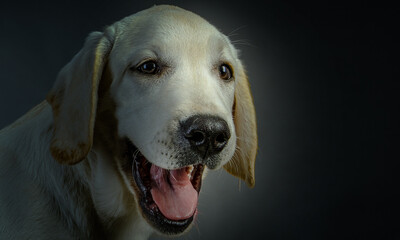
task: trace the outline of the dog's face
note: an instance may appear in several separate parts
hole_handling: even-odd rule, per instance
[[[234,48],[227,37],[206,21],[193,13],[175,7],[159,6],[141,12],[117,22],[101,34],[90,36],[84,48],[71,63],[64,68],[48,98],[53,107],[55,122],[54,136],[51,149],[53,156],[62,163],[74,164],[81,161],[92,148],[104,149],[115,162],[116,170],[123,180],[118,187],[127,189],[133,196],[143,218],[158,231],[167,234],[178,234],[186,230],[196,215],[197,203],[204,169],[216,169],[223,166],[232,174],[245,180],[249,186],[254,186],[254,162],[257,140],[255,126],[254,109],[243,68]],[[75,113],[75,118],[88,123],[88,129],[63,129],[65,124],[71,124],[71,112]],[[66,92],[76,87],[75,94],[82,102],[82,107],[65,100]],[[76,82],[77,74],[83,75],[88,83]],[[89,62],[89,70],[80,70],[83,61]],[[82,100],[81,94],[88,95]],[[87,86],[89,92],[83,92]]]
[[[234,100],[235,76],[233,71],[238,65],[238,59],[235,50],[226,38],[212,26],[196,15],[174,9],[170,9],[155,15],[146,15],[134,20],[129,19],[126,29],[115,42],[115,47],[110,56],[110,65],[114,80],[111,86],[111,93],[116,102],[119,135],[128,137],[132,142],[149,161],[165,169],[174,169],[193,164],[203,164],[212,169],[219,167],[231,159],[235,149],[236,138],[232,114],[232,109]]]

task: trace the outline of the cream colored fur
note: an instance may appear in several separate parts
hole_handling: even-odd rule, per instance
[[[113,151],[118,148],[117,142],[106,142],[113,137],[130,139],[150,162],[164,168],[173,169],[178,166],[172,155],[178,154],[180,150],[173,146],[169,148],[159,142],[172,140],[171,132],[177,129],[179,120],[194,114],[210,114],[223,118],[228,124],[232,136],[219,156],[215,169],[223,166],[229,172],[245,181],[250,187],[254,186],[254,164],[257,147],[257,138],[254,108],[246,76],[236,50],[227,37],[199,16],[179,8],[170,6],[156,6],[123,19],[106,28],[104,32],[95,32],[90,35],[81,51],[62,69],[47,99],[9,126],[0,131],[0,239],[146,239],[155,231],[142,217],[134,191],[129,183],[129,178],[123,173],[121,163]],[[146,59],[159,59],[164,62],[166,71],[156,78],[135,73],[130,69]],[[217,66],[222,62],[231,64],[234,74],[234,81],[225,82],[219,78]],[[108,120],[116,124],[114,131],[110,133]]]

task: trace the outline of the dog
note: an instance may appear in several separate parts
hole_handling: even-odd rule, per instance
[[[245,181],[250,188],[255,184],[254,170],[257,147],[257,138],[255,110],[245,70],[238,56],[238,52],[227,37],[205,20],[192,12],[173,6],[160,5],[152,7],[125,18],[105,28],[104,32],[93,32],[87,38],[83,47],[59,73],[53,86],[45,100],[9,126],[0,131],[0,239],[146,239],[154,233],[176,236],[187,232],[196,217],[198,197],[203,177],[208,169],[223,168],[233,175]]]

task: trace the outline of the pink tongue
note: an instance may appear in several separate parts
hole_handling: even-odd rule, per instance
[[[152,183],[151,193],[154,200],[163,215],[167,218],[173,220],[181,220],[186,219],[192,216],[196,209],[198,198],[198,194],[191,184],[186,168],[183,168],[175,170],[166,170],[156,166],[153,164],[151,167],[150,172]]]

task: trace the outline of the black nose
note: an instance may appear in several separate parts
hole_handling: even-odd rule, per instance
[[[193,149],[204,158],[218,153],[224,148],[228,141],[230,137],[230,133],[229,128],[225,120],[219,117],[214,116],[202,115],[195,115],[190,117],[181,123],[181,130],[184,136],[189,142],[192,148]]]

